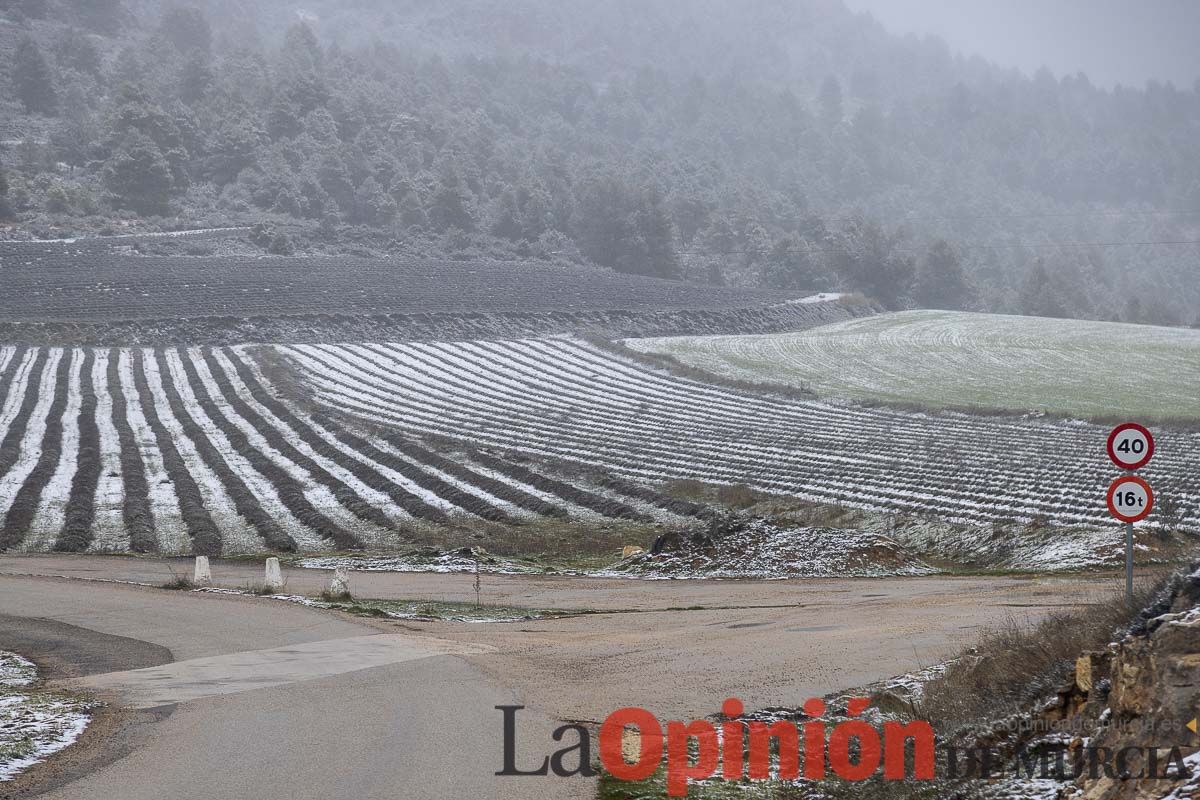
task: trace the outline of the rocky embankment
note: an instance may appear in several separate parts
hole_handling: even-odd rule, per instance
[[[1200,737],[1195,730],[1200,712],[1200,568],[1193,568],[1190,574],[1182,575],[1148,608],[1143,611],[1127,635],[1104,650],[1080,654],[1070,680],[1029,721],[1028,729],[1038,732],[1017,742],[983,742],[994,745],[1020,747],[1026,754],[1065,749],[1067,767],[1082,773],[1056,793],[1059,800],[1182,800],[1200,797]]]

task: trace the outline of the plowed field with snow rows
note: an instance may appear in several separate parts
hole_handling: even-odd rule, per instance
[[[595,521],[609,517],[646,521],[671,515],[654,505],[666,498],[608,481],[604,487],[575,485],[496,455],[436,452],[404,436],[387,434],[369,439],[321,415],[302,413],[279,399],[255,363],[231,349],[127,349],[8,347],[0,348],[0,551],[70,551],[226,554],[264,551],[317,551],[385,548],[402,544],[415,527],[460,522],[515,524],[541,517]]]
[[[801,400],[724,388],[680,377],[572,338],[525,340],[430,343],[279,346],[279,350],[300,369],[321,405],[416,435],[432,434],[596,465],[624,478],[650,481],[692,478],[716,482],[738,482],[821,501],[974,521],[1040,517],[1069,524],[1109,524],[1103,493],[1116,473],[1103,455],[1107,429],[1089,424],[953,414],[922,414]],[[1200,435],[1163,431],[1154,463],[1144,471],[1161,495],[1174,497],[1184,504],[1185,527],[1200,531]]]

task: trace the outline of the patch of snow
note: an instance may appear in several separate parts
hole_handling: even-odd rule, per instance
[[[0,689],[19,687],[29,685],[37,679],[37,673],[36,666],[31,662],[17,654],[0,651]]]
[[[728,533],[715,537],[712,542],[698,545],[686,543],[680,548],[658,554],[642,553],[633,555],[614,568],[598,573],[605,576],[634,572],[640,576],[757,579],[784,579],[794,577],[871,577],[893,575],[922,575],[935,573],[937,569],[911,556],[892,539],[875,532],[811,527],[782,527],[764,519],[755,519]]]
[[[11,781],[22,772],[74,743],[84,731],[89,721],[88,713],[95,705],[84,701],[20,690],[37,681],[37,670],[31,662],[15,654],[0,651],[0,782]]]
[[[835,301],[839,300],[843,297],[843,293],[834,293],[822,293],[788,301],[788,304],[793,304],[808,305]]]
[[[1174,788],[1169,794],[1163,796],[1160,800],[1190,800],[1200,796],[1200,751],[1184,757],[1184,766],[1191,777],[1186,780],[1184,784]]]

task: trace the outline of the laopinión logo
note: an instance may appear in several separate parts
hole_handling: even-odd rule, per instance
[[[690,781],[714,779],[764,781],[769,779],[821,781],[830,774],[853,783],[870,779],[930,781],[940,777],[948,780],[993,779],[1007,776],[1068,781],[1086,775],[1091,778],[1174,780],[1192,777],[1180,747],[1128,747],[1120,749],[1043,744],[1006,757],[998,748],[963,748],[938,744],[933,728],[927,721],[885,721],[879,729],[860,717],[871,706],[868,698],[849,698],[845,720],[831,725],[821,720],[828,708],[822,699],[810,699],[803,704],[805,722],[743,720],[744,703],[731,697],[722,706],[723,721],[662,722],[644,708],[626,707],[609,714],[598,730],[599,760],[604,770],[619,781],[643,781],[654,775],[664,764],[668,796],[686,797]],[[525,706],[495,706],[503,714],[503,766],[497,776],[594,776],[591,732],[584,724],[566,724],[553,731],[552,740],[563,745],[534,766],[517,766],[517,715]]]

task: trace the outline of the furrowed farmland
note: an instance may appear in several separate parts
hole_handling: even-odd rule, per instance
[[[673,357],[681,363],[732,379],[810,387],[822,395],[904,403],[938,408],[967,407],[1021,411],[1042,410],[1059,414],[1107,417],[1121,414],[1141,419],[1200,419],[1200,331],[1140,325],[940,311],[910,311],[839,322],[810,330],[772,335],[694,336],[627,340],[630,349]]]
[[[0,303],[0,425],[0,550],[221,554],[392,550],[431,543],[509,542],[542,525],[583,542],[605,530],[643,531],[703,531],[728,518],[719,488],[743,488],[831,508],[997,530],[1011,523],[1101,528],[1108,523],[1102,496],[1112,473],[1103,460],[1104,427],[1080,422],[857,404],[856,399],[952,406],[985,405],[1000,392],[987,376],[1018,363],[1030,396],[1009,398],[1014,409],[1078,407],[1088,390],[1077,373],[1099,368],[1124,347],[1152,355],[1163,387],[1145,398],[1177,416],[1196,398],[1177,377],[1195,373],[1192,331],[1025,319],[1037,335],[1014,331],[1005,317],[935,312],[876,315],[872,304],[851,298],[713,288],[554,264],[347,258],[145,257],[125,252],[133,239],[107,241],[9,243],[0,247],[6,291]],[[1159,432],[1161,448],[1146,474],[1171,510],[1171,530],[1200,532],[1200,435],[1176,426]],[[1130,393],[1114,398],[1111,410],[1150,413],[1150,406],[1127,405]],[[675,490],[686,481],[706,487],[700,496]],[[1068,376],[1058,382],[1037,379],[1047,369]]]
[[[417,527],[489,523],[515,525],[540,519],[658,521],[705,510],[677,502],[674,513],[660,507],[670,501],[640,487],[598,486],[549,475],[494,453],[474,458],[433,450],[406,436],[384,432],[367,438],[322,415],[302,413],[273,395],[258,366],[237,349],[41,348],[0,347],[0,551],[126,552],[225,555],[248,552],[383,549],[403,544]]]
[[[298,368],[322,407],[418,436],[437,436],[483,448],[497,448],[586,464],[641,483],[690,478],[715,483],[738,483],[821,502],[975,522],[1021,519],[1080,525],[1105,524],[1104,490],[1112,476],[1102,456],[1107,429],[1085,423],[1042,421],[1019,417],[977,417],[956,413],[928,414],[799,399],[714,385],[640,363],[633,355],[566,337],[528,340],[381,344],[281,346],[275,349]],[[1181,527],[1200,532],[1200,434],[1162,431],[1158,457],[1146,473],[1164,497],[1173,497],[1183,510]]]
[[[0,341],[50,345],[229,345],[249,342],[509,338],[589,330],[613,336],[796,330],[872,311],[868,304],[791,302],[795,294],[711,287],[546,262],[460,261],[409,258],[295,257],[162,257],[130,255],[88,240],[78,243],[0,242],[0,268],[5,290],[0,296]]]

